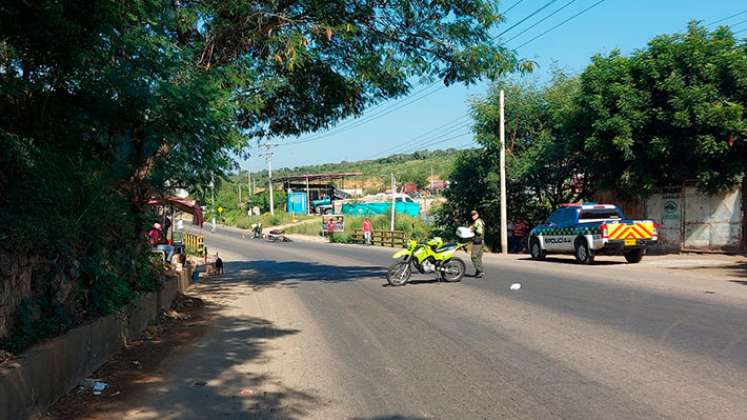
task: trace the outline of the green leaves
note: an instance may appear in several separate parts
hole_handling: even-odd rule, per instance
[[[651,187],[682,183],[687,180],[697,179],[701,188],[711,190],[732,187],[744,173],[747,161],[747,150],[739,145],[744,141],[747,116],[744,107],[747,91],[744,81],[747,76],[747,56],[743,52],[746,45],[738,45],[732,34],[724,27],[711,32],[693,22],[686,33],[660,36],[652,40],[646,49],[636,51],[630,57],[623,57],[615,52],[606,57],[596,56],[581,76],[581,90],[576,99],[581,139],[585,150],[592,153],[594,176],[600,188],[614,188],[631,195],[645,195]]]

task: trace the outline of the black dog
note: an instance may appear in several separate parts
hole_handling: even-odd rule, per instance
[[[221,258],[219,257],[217,257],[215,262],[216,274],[221,275],[223,275],[223,262]]]

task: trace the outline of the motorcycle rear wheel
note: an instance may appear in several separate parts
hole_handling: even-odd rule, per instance
[[[401,286],[407,283],[411,276],[412,272],[409,262],[401,261],[390,266],[387,272],[387,280],[390,286]]]
[[[441,264],[440,271],[441,277],[444,281],[449,282],[459,282],[463,278],[466,271],[466,266],[465,262],[458,258],[453,258]]]

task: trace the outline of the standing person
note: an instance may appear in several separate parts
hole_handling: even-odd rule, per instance
[[[525,239],[528,230],[528,226],[523,218],[519,218],[514,222],[511,234],[514,244],[513,248],[513,252],[518,253],[522,253],[524,250]]]
[[[327,232],[330,242],[332,241],[332,237],[334,233],[335,229],[335,225],[334,218],[332,217],[330,217],[327,226]]]
[[[477,210],[472,210],[471,213],[472,225],[471,223],[470,228],[474,233],[473,243],[471,253],[471,260],[475,269],[474,278],[481,278],[484,276],[482,262],[483,245],[485,230],[485,222],[481,219]]]
[[[371,245],[372,235],[372,228],[370,220],[366,217],[363,221],[362,227],[364,239],[365,244],[370,245]]]

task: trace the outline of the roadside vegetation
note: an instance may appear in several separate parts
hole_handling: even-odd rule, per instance
[[[7,347],[17,351],[44,336],[55,334],[84,319],[115,310],[131,300],[136,293],[158,287],[156,276],[152,273],[146,231],[154,219],[145,203],[152,197],[171,193],[173,187],[185,187],[204,204],[209,202],[211,177],[222,178],[235,168],[234,158],[251,152],[256,140],[293,136],[314,131],[363,112],[368,106],[408,94],[419,82],[472,83],[484,77],[495,79],[504,73],[531,70],[531,66],[490,38],[502,21],[495,4],[489,1],[435,2],[315,1],[278,2],[149,0],[137,2],[100,1],[44,1],[4,3],[0,10],[0,169],[0,253],[4,260],[30,257],[35,263],[30,295],[14,313],[18,319],[11,335],[22,344]],[[13,281],[4,273],[2,291]]]
[[[506,164],[509,220],[520,217],[537,224],[561,203],[589,199],[594,191],[613,190],[624,197],[643,198],[659,187],[695,181],[702,191],[711,192],[742,186],[747,189],[747,39],[738,40],[726,26],[711,30],[692,22],[685,33],[657,36],[646,47],[626,56],[617,51],[593,57],[591,63],[580,75],[572,76],[557,70],[550,83],[499,81],[492,86],[487,96],[472,102],[476,140],[483,148],[460,153],[450,177],[451,185],[446,194],[448,202],[439,212],[438,225],[452,228],[466,219],[471,208],[479,209],[488,226],[486,241],[492,243],[498,242],[499,210],[499,90],[506,91]]]
[[[395,221],[395,230],[404,231],[406,239],[424,240],[431,235],[431,227],[418,218],[404,215],[397,215]],[[343,243],[351,243],[354,230],[362,228],[362,224],[364,217],[345,215],[345,231],[336,233],[332,236],[332,242]],[[289,227],[285,229],[286,233],[291,234],[299,234],[313,236],[320,236],[322,232],[321,218],[318,218],[318,223],[313,223],[309,222]],[[379,216],[369,216],[373,230],[384,230],[388,231],[390,228],[390,216],[379,215]]]

